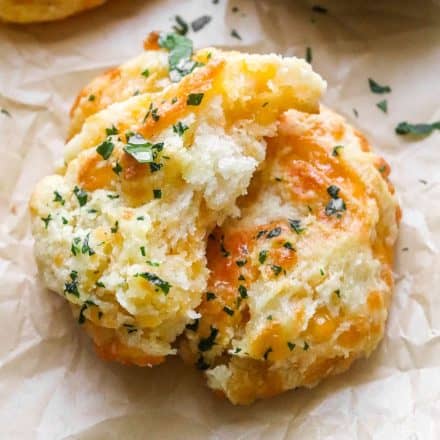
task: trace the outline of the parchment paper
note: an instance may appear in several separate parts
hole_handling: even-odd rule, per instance
[[[168,1],[115,0],[94,11],[57,23],[24,27],[0,25],[0,106],[12,115],[0,113],[0,439],[292,439],[440,439],[440,132],[418,141],[409,141],[393,133],[398,121],[431,122],[440,119],[440,3],[425,1],[321,1],[329,13],[312,12],[312,3],[293,1],[218,0]],[[79,89],[96,74],[139,53],[143,37],[152,29],[169,30],[176,14],[190,21],[206,13],[214,19],[199,33],[189,33],[198,47],[213,45],[304,56],[307,45],[312,48],[314,68],[328,80],[329,89],[324,101],[343,114],[368,136],[378,152],[390,162],[403,210],[400,238],[396,248],[396,290],[384,342],[368,361],[359,361],[350,372],[328,380],[313,390],[296,390],[246,408],[236,407],[210,394],[198,373],[176,359],[152,370],[110,364],[99,360],[62,299],[43,288],[33,260],[27,203],[32,187],[42,176],[51,173],[63,150],[70,105]],[[393,88],[387,96],[371,94],[366,78],[370,77]],[[382,98],[388,98],[388,115],[375,106]],[[238,32],[242,40],[230,36],[232,28]]]

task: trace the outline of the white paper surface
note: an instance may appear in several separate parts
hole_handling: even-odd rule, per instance
[[[0,108],[9,110],[11,118],[0,112],[0,439],[383,439],[434,440],[440,437],[440,131],[413,143],[393,133],[399,121],[422,122],[440,121],[440,3],[433,1],[321,1],[328,9],[327,15],[311,12],[312,2],[256,0],[221,0],[215,5],[211,0],[111,1],[102,8],[59,23],[23,27],[0,25]],[[404,210],[400,236],[396,249],[396,290],[384,342],[368,361],[358,361],[349,372],[328,380],[313,390],[298,390],[242,408],[217,398],[205,387],[199,373],[176,359],[151,370],[105,363],[96,356],[86,336],[80,331],[63,299],[45,290],[38,278],[32,252],[27,203],[32,188],[39,179],[53,171],[55,159],[61,158],[71,103],[81,87],[98,73],[140,53],[142,40],[150,30],[169,30],[175,13],[190,21],[206,13],[214,18],[202,31],[190,34],[197,47],[213,45],[304,56],[307,45],[313,49],[313,67],[327,79],[330,86],[324,102],[350,119],[392,165],[392,176]],[[393,88],[387,96],[371,94],[366,78],[370,77]],[[382,113],[374,104],[387,97],[389,114]],[[229,36],[233,28],[243,37],[240,41]]]

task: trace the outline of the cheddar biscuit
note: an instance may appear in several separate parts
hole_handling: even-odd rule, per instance
[[[103,4],[107,0],[0,0],[0,20],[11,22],[20,23],[44,22],[62,19],[85,10],[93,8]]]
[[[59,174],[44,178],[36,187],[30,202],[36,259],[45,284],[68,300],[78,321],[92,337],[97,350],[104,358],[137,365],[155,365],[177,351],[173,344],[188,324],[200,316],[196,310],[206,289],[209,272],[206,266],[206,239],[211,230],[227,218],[239,215],[236,199],[245,194],[252,176],[264,159],[267,139],[276,135],[279,115],[291,108],[307,111],[318,111],[318,100],[326,85],[305,61],[273,55],[253,55],[209,49],[193,54],[190,41],[173,33],[156,37],[153,53],[147,53],[120,70],[124,73],[92,83],[82,97],[96,95],[96,106],[86,107],[90,101],[80,98],[73,110],[74,125],[64,158],[65,165]],[[140,77],[139,93],[132,93],[132,86]]]
[[[210,275],[207,288],[197,312],[200,316],[187,326],[186,336],[181,345],[181,355],[205,373],[209,386],[236,404],[245,404],[301,386],[312,387],[327,376],[346,370],[355,359],[369,356],[383,336],[393,285],[391,268],[400,212],[392,187],[387,180],[389,166],[371,151],[368,142],[340,116],[323,107],[319,115],[310,115],[292,110],[283,115],[277,136],[268,140],[267,157],[264,164],[254,176],[247,195],[238,200],[241,216],[237,219],[229,219],[208,238],[207,258]]]

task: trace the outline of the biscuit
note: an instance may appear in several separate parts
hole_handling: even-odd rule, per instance
[[[26,23],[52,21],[62,19],[85,10],[93,8],[103,4],[107,1],[105,0],[0,0],[0,19],[5,21],[25,24]]]
[[[104,358],[137,365],[154,365],[162,362],[167,355],[177,353],[173,343],[189,323],[199,316],[195,310],[206,290],[208,275],[205,253],[207,234],[227,217],[239,215],[235,200],[246,193],[252,175],[264,159],[267,139],[276,135],[278,117],[290,107],[313,112],[319,109],[318,100],[325,87],[324,81],[302,60],[271,55],[252,55],[208,49],[193,54],[188,39],[174,34],[155,37],[154,50],[167,49],[168,80],[163,73],[163,53],[145,54],[133,62],[135,67],[125,76],[116,75],[94,83],[88,89],[98,96],[97,105],[85,110],[88,100],[79,99],[73,110],[73,118],[83,122],[74,122],[73,136],[66,146],[65,165],[58,175],[46,177],[37,185],[30,202],[36,259],[45,285],[68,300],[78,321],[93,338],[98,353]],[[147,67],[158,82],[141,80],[138,95],[130,87]]]
[[[283,115],[277,136],[269,139],[266,161],[254,176],[247,195],[237,202],[242,215],[237,219],[228,219],[209,236],[207,255],[210,276],[202,304],[196,309],[200,316],[187,326],[185,339],[181,342],[180,351],[184,359],[204,371],[209,387],[228,398],[233,404],[247,404],[300,386],[313,387],[325,377],[344,371],[358,358],[369,356],[383,336],[393,285],[392,270],[393,248],[397,235],[400,212],[391,184],[387,180],[389,166],[372,152],[366,139],[340,116],[323,107],[319,115],[310,115],[292,110]]]

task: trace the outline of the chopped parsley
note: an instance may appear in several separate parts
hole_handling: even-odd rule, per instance
[[[75,186],[73,191],[78,201],[80,207],[84,206],[87,202],[88,198],[88,196],[87,192],[77,186]]]
[[[236,354],[240,353],[242,350],[240,347],[236,347],[233,353]]]
[[[274,351],[273,350],[270,346],[265,352],[263,355],[263,357],[266,361],[267,360],[270,353]]]
[[[115,221],[115,223],[113,227],[111,227],[111,232],[113,233],[117,233],[119,228],[119,222],[117,221]]]
[[[332,156],[336,157],[339,156],[339,150],[343,149],[345,147],[341,145],[338,145],[334,147],[332,151]]]
[[[99,281],[98,281],[94,284],[96,284],[96,286],[101,288],[105,288],[105,286],[103,282]]]
[[[161,199],[162,197],[162,193],[161,189],[153,189],[153,193],[154,199]]]
[[[65,224],[63,225],[68,224],[68,220],[64,217],[62,217],[62,223]]]
[[[72,294],[73,295],[77,297],[79,297],[78,284],[78,274],[75,270],[70,273],[70,282],[66,282],[65,284],[64,293]]]
[[[4,114],[5,116],[12,117],[9,111],[3,108],[1,108],[0,111],[0,113]]]
[[[226,306],[224,306],[223,309],[223,311],[229,315],[229,316],[233,316],[234,312],[234,310]]]
[[[142,245],[140,248],[141,255],[144,257],[146,256],[145,249],[144,245],[143,247]]]
[[[96,305],[93,301],[89,300],[86,300],[81,307],[78,319],[78,323],[81,324],[83,324],[86,320],[86,319],[84,315],[85,310],[90,306],[96,306]]]
[[[409,135],[407,134],[418,136],[425,136],[430,134],[436,129],[440,130],[440,121],[432,123],[424,123],[412,124],[405,121],[398,124],[396,128],[395,127],[395,132],[400,135]]]
[[[203,93],[192,93],[188,95],[187,100],[187,105],[192,106],[198,106],[202,102],[204,95]]]
[[[116,174],[119,175],[122,170],[122,167],[119,162],[115,162],[117,163],[112,167],[112,171]]]
[[[382,112],[387,113],[388,111],[388,106],[387,101],[386,99],[377,103],[376,105]]]
[[[139,221],[145,220],[145,217],[143,216],[139,216],[135,219]]]
[[[301,220],[295,219],[288,219],[289,226],[298,234],[300,234],[306,229],[301,226]]]
[[[245,276],[244,278],[243,274],[240,274],[240,276],[238,278],[239,281],[245,281]]]
[[[114,146],[113,142],[107,139],[104,142],[96,148],[96,152],[105,160],[107,160],[111,155],[115,146]]]
[[[233,30],[232,28],[230,36],[231,35],[234,39],[235,38],[239,40],[243,40],[242,39],[239,33],[234,29]]]
[[[153,109],[152,107],[151,114],[152,118],[155,122],[159,121],[160,117],[160,115],[158,113],[158,109],[159,108],[155,107]]]
[[[323,269],[321,267],[320,270],[320,275],[323,276],[325,275],[325,273]]]
[[[288,347],[290,351],[293,351],[294,347],[295,349],[296,344],[289,341],[290,342],[287,342]]]
[[[296,251],[295,249],[290,242],[285,242],[283,245],[283,247],[290,250],[295,252]]]
[[[340,189],[334,185],[330,185],[327,189],[328,194],[330,195],[331,199],[328,203],[325,208],[325,213],[327,216],[336,215],[338,219],[341,217],[341,213],[346,210],[346,206],[344,200],[339,197],[339,193]]]
[[[243,299],[247,298],[248,297],[247,288],[243,285],[239,285],[238,289],[240,297]]]
[[[119,194],[107,194],[107,198],[112,199],[110,200],[117,199],[120,197]]]
[[[230,252],[225,248],[223,240],[223,236],[220,243],[220,250],[222,254],[223,258],[224,256],[225,258],[230,256]]]
[[[51,214],[47,214],[49,215],[47,217],[43,217],[40,219],[44,222],[45,226],[45,229],[47,229],[50,221],[52,220],[52,218]]]
[[[127,323],[124,323],[123,325],[126,329],[127,327],[127,333],[130,334],[137,331],[137,327],[136,329],[135,325]]]
[[[211,366],[204,360],[203,356],[200,356],[197,361],[196,364],[196,366],[198,369],[203,371],[208,369]]]
[[[173,132],[179,135],[179,136],[183,136],[184,133],[189,127],[180,121],[173,125]]]
[[[207,302],[208,301],[210,301],[215,299],[216,297],[215,293],[211,292],[207,292],[206,295]]]
[[[90,94],[88,97],[88,101],[92,102],[95,101],[95,97],[96,98],[94,94]]]
[[[256,238],[257,239],[258,239],[265,235],[268,231],[266,230],[261,230],[257,233]]]
[[[303,350],[306,351],[309,349],[309,345],[306,340],[305,342],[304,340]]]
[[[263,250],[259,252],[259,254],[258,259],[260,264],[264,264],[267,258],[268,252],[267,250]]]
[[[269,232],[266,237],[268,239],[276,237],[278,237],[281,233],[282,232],[281,227],[277,227],[269,231]]]
[[[334,291],[334,294],[339,298],[341,298],[340,290],[338,289]]]
[[[200,17],[191,22],[191,27],[194,32],[197,32],[207,25],[211,20],[212,19],[211,17],[207,15],[204,15]]]
[[[199,351],[204,352],[209,351],[213,346],[215,344],[215,340],[218,334],[218,329],[214,327],[210,326],[210,334],[208,337],[200,339],[198,346]]]
[[[199,322],[200,318],[196,319],[195,319],[193,323],[189,324],[185,325],[186,329],[196,332],[198,328],[199,324]]]
[[[54,191],[54,197],[53,201],[56,202],[60,203],[62,205],[66,204],[65,203],[65,201],[61,195],[58,191]]]
[[[391,88],[389,86],[385,86],[381,85],[371,78],[368,78],[368,81],[371,92],[378,94],[390,93],[391,92]]]
[[[145,279],[155,286],[159,289],[166,295],[168,294],[170,289],[172,286],[167,282],[161,279],[161,278],[154,274],[149,272],[145,272],[135,275],[141,277]]]
[[[71,249],[71,253],[75,256],[79,255],[80,253],[80,248],[81,238],[79,237],[74,237],[72,242]]]
[[[96,253],[95,252],[89,245],[90,233],[88,233],[84,239],[83,244],[81,250],[82,254],[87,254],[90,256],[91,256]]]
[[[271,265],[271,269],[276,277],[277,276],[282,272],[282,267],[277,265]]]
[[[236,260],[236,262],[235,262],[238,267],[242,267],[247,263],[247,259],[243,259],[245,260]]]
[[[141,72],[141,75],[145,77],[146,78],[148,78],[150,74],[150,73],[149,69],[145,69],[145,70]]]
[[[106,128],[106,135],[109,136],[116,135],[118,134],[118,130],[116,126],[113,123],[111,128]]]
[[[273,320],[273,316],[272,315],[268,315],[266,319],[269,320]]]
[[[306,50],[306,54],[305,58],[308,63],[311,64],[313,59],[312,51],[311,47],[307,47]]]
[[[163,148],[164,143],[158,143],[154,144],[148,141],[142,136],[139,134],[134,134],[128,138],[128,142],[124,148],[124,151],[134,158],[137,162],[142,163],[149,163],[151,169],[151,165],[157,158],[158,154]],[[160,170],[161,164],[155,164],[160,166],[159,168]]]
[[[154,267],[159,267],[160,265],[160,263],[148,260],[147,259],[146,263],[151,266]]]
[[[196,67],[200,66],[200,64],[192,60],[193,48],[192,41],[184,36],[177,33],[170,33],[166,34],[162,34],[159,38],[158,44],[161,47],[169,50],[169,56],[168,60],[169,66],[169,75],[172,82],[178,82],[185,76],[192,72]]]
[[[180,16],[176,14],[175,19],[176,23],[177,24],[173,25],[173,30],[178,34],[182,36],[186,35],[189,29],[188,23]]]

